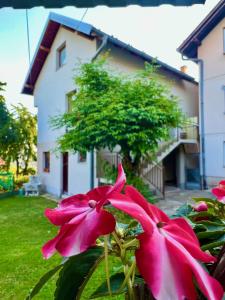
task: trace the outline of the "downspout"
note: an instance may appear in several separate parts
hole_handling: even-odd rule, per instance
[[[94,149],[90,151],[90,189],[93,189],[95,186],[95,165],[94,161],[95,161]],[[92,61],[94,61],[98,56],[102,50],[106,47],[108,39],[108,36],[106,35],[104,35],[101,46],[99,47],[94,55],[91,60]]]
[[[200,137],[200,180],[201,188],[202,190],[207,189],[206,175],[205,162],[205,134],[204,113],[204,61],[201,59],[197,59],[193,58],[191,59],[185,58],[182,54],[182,60],[187,61],[189,60],[197,63],[199,67],[199,117],[200,133],[199,131]]]

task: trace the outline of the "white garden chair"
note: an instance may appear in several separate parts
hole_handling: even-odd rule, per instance
[[[35,175],[31,175],[29,178],[29,182],[24,184],[23,186],[25,190],[25,195],[27,196],[31,195],[29,196],[36,196],[40,195],[42,185],[39,177]]]

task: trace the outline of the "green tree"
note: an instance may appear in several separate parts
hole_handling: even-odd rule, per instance
[[[107,147],[111,150],[119,144],[124,166],[128,174],[139,175],[142,158],[148,155],[155,153],[159,141],[168,139],[169,135],[169,130],[181,125],[182,115],[176,99],[165,85],[159,79],[156,66],[147,63],[144,71],[139,72],[132,76],[127,76],[115,73],[108,68],[104,58],[99,60],[81,65],[79,76],[75,77],[75,82],[78,88],[72,102],[72,111],[53,119],[53,127],[58,128],[64,126],[67,128],[66,133],[58,139],[59,147],[62,151],[71,150],[83,152]]]
[[[5,102],[5,98],[2,93],[4,90],[5,83],[0,82],[0,157],[5,160],[6,164],[7,171],[10,167],[11,162],[16,162],[17,168],[17,176],[19,173],[21,167],[24,175],[28,174],[28,167],[30,162],[36,159],[36,149],[37,133],[36,122],[37,124],[36,116],[34,116],[29,112],[27,108],[20,104],[16,106],[13,106],[13,111],[9,111],[7,107]]]
[[[17,176],[21,167],[22,171],[22,174],[27,176],[28,172],[29,163],[32,161],[36,161],[36,154],[37,132],[37,117],[30,113],[26,107],[21,104],[16,105],[18,106],[13,106],[13,114],[16,126],[17,135],[18,137],[18,141],[14,147],[14,154],[15,152],[14,158],[16,162],[17,168]]]
[[[18,140],[18,139],[15,122],[14,121],[13,116],[8,109],[5,102],[5,98],[2,93],[4,90],[5,83],[0,82],[0,156],[6,163],[6,169],[8,170],[10,166],[10,164],[14,157],[14,153],[12,152],[13,148],[13,146]]]

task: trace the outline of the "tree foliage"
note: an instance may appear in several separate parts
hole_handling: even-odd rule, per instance
[[[99,60],[81,65],[79,75],[75,78],[75,82],[78,88],[72,102],[72,111],[53,119],[53,126],[57,128],[64,126],[67,128],[66,133],[58,139],[59,146],[62,150],[87,151],[94,149],[99,149],[107,147],[112,151],[115,146],[119,145],[125,168],[131,172],[138,173],[141,159],[144,155],[156,152],[159,140],[164,140],[168,138],[170,129],[180,125],[182,117],[178,106],[177,99],[172,95],[167,87],[160,81],[157,73],[157,69],[154,65],[146,64],[144,71],[139,72],[132,76],[127,76],[116,73],[110,70],[107,66],[104,58]]]
[[[0,94],[0,156],[6,163],[6,167],[8,168],[12,159],[11,150],[13,149],[13,145],[16,143],[17,139],[17,135],[15,123],[12,115],[8,109],[5,102],[5,98],[4,98],[3,94]],[[5,83],[0,82],[0,92],[3,92],[4,90]]]
[[[19,168],[22,168],[22,174],[25,175],[28,173],[28,167],[30,162],[36,160],[36,154],[37,132],[37,118],[30,113],[26,107],[21,104],[13,107],[14,120],[16,125],[16,128],[18,136],[18,143],[15,145],[17,157],[16,156],[17,168],[17,173],[19,173]]]
[[[17,166],[17,176],[21,168],[24,175],[28,173],[28,166],[30,161],[36,160],[36,141],[37,137],[36,120],[36,116],[33,116],[28,110],[28,109],[21,104],[14,106],[12,111],[9,111],[6,105],[4,96],[0,94],[0,156],[6,163],[6,169],[9,169],[11,162],[16,162]],[[3,92],[5,84],[0,82],[0,92]]]

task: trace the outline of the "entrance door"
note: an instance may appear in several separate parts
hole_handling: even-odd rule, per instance
[[[68,193],[68,152],[66,152],[62,154],[62,159],[63,163],[62,170],[62,187],[63,193]]]

